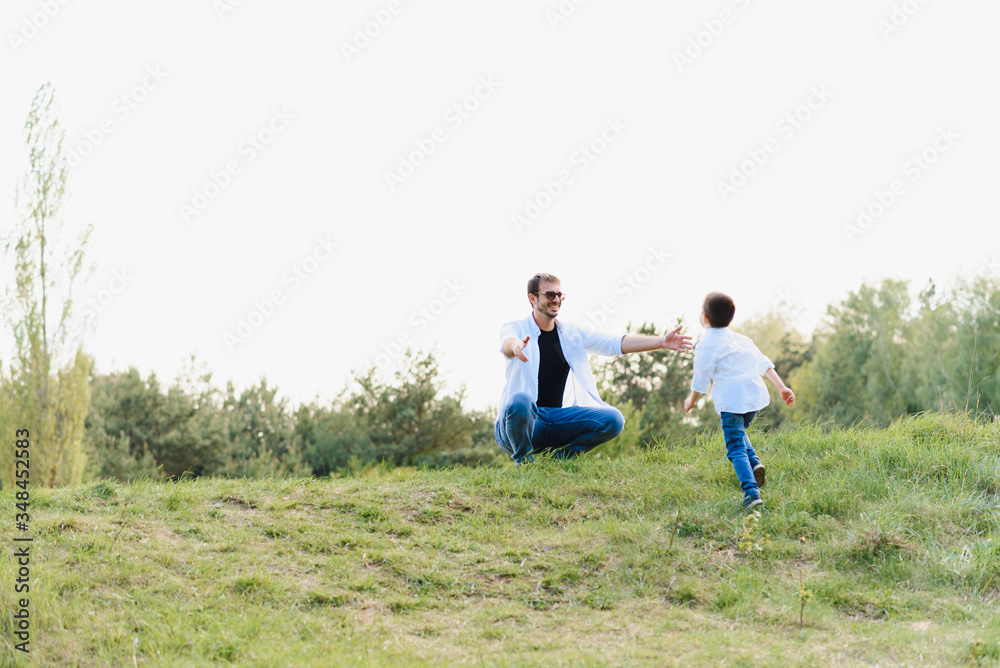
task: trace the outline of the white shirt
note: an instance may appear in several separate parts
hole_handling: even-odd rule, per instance
[[[761,376],[775,365],[762,354],[752,340],[726,328],[707,328],[704,336],[695,347],[695,354],[691,390],[707,395],[711,382],[714,382],[713,400],[717,413],[727,412],[740,414],[761,410],[769,404],[771,398]]]
[[[564,323],[556,318],[556,329],[563,354],[570,368],[565,387],[562,406],[610,406],[601,399],[586,354],[591,353],[607,356],[623,356],[621,346],[623,335],[609,335],[588,331],[570,323]],[[538,380],[540,357],[538,340],[541,332],[532,314],[523,320],[508,322],[501,327],[500,350],[503,355],[503,342],[512,337],[520,341],[531,336],[523,351],[529,362],[523,362],[516,357],[506,358],[505,386],[501,395],[497,421],[515,394],[526,393],[537,403],[538,397]]]

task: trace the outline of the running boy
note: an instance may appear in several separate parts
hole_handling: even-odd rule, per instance
[[[692,390],[683,405],[687,414],[700,397],[708,392],[710,383],[714,382],[713,401],[721,420],[728,456],[744,493],[743,508],[748,510],[762,505],[759,489],[765,484],[765,470],[754,450],[746,432],[757,413],[769,404],[770,396],[760,376],[768,378],[776,387],[785,403],[790,406],[795,402],[794,392],[782,382],[770,360],[762,354],[750,338],[730,330],[729,326],[735,314],[735,304],[729,296],[719,292],[711,292],[704,299],[700,322],[706,329],[705,335],[695,348]]]

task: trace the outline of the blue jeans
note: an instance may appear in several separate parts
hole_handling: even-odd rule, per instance
[[[620,411],[611,407],[568,407],[564,408],[538,407],[525,392],[514,395],[509,405],[505,407],[495,427],[495,441],[518,464],[525,460],[532,461],[532,453],[551,451],[556,458],[572,458],[618,436],[624,427],[624,419]]]
[[[722,429],[726,444],[727,456],[732,464],[746,499],[760,495],[752,469],[760,463],[746,432],[759,411],[754,411],[743,414],[725,412],[721,413]]]

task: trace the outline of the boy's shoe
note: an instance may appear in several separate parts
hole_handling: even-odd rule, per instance
[[[753,467],[753,474],[758,488],[762,488],[766,483],[766,471],[764,466],[762,463],[758,463],[757,465]]]
[[[743,502],[743,509],[747,511],[758,510],[763,510],[763,502],[759,495],[753,495],[745,498]]]

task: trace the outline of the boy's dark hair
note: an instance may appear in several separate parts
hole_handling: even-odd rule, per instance
[[[544,273],[536,273],[529,281],[527,285],[527,291],[529,295],[538,293],[540,283],[543,281],[554,283],[560,283],[560,280],[552,274]]]
[[[716,328],[728,327],[732,321],[735,313],[735,304],[731,297],[721,292],[711,292],[705,298],[703,305],[703,312],[707,319],[711,327]]]

